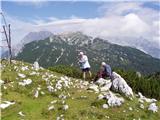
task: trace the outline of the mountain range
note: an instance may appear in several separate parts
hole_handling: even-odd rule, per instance
[[[74,33],[69,33],[53,35],[43,40],[35,40],[24,45],[23,49],[20,51],[16,57],[16,59],[21,60],[32,63],[35,61],[38,61],[40,65],[47,68],[47,67],[56,65],[61,64],[67,65],[74,66],[78,67],[78,52],[82,51],[87,54],[93,71],[98,69],[101,62],[104,61],[109,64],[114,68],[121,68],[127,70],[133,70],[146,74],[148,74],[160,71],[160,60],[152,57],[152,56],[145,53],[135,48],[130,47],[126,46],[122,46],[108,42],[109,41],[99,38],[93,38],[80,32],[72,32]]]

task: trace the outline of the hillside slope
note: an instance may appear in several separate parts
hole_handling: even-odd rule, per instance
[[[79,79],[72,78],[56,73],[50,71],[43,68],[40,68],[30,64],[19,61],[13,61],[12,66],[5,65],[1,66],[2,73],[1,88],[2,91],[1,96],[1,102],[0,107],[2,108],[2,112],[1,116],[3,120],[15,120],[19,119],[40,120],[54,120],[52,119],[61,120],[63,119],[68,120],[95,120],[100,119],[104,120],[108,119],[113,120],[118,120],[122,119],[129,120],[133,119],[140,120],[158,120],[160,117],[160,110],[154,113],[147,109],[152,102],[159,106],[160,106],[160,102],[153,99],[146,98],[139,93],[138,95],[134,94],[133,93],[134,97],[132,97],[132,91],[123,80],[118,74],[114,79],[114,83],[118,80],[123,81],[122,84],[125,84],[125,87],[130,91],[121,91],[122,93],[112,91],[108,89],[105,92],[104,88],[100,85],[103,80],[97,84],[90,84],[86,81],[83,81]],[[118,84],[113,84],[118,86],[116,87],[120,87]],[[110,83],[108,79],[106,83]],[[109,86],[104,87],[109,89]],[[104,98],[105,94],[107,98]]]
[[[99,68],[99,64],[103,61],[110,64],[113,68],[122,68],[126,70],[133,70],[138,71],[145,74],[148,74],[160,71],[160,60],[152,57],[151,56],[146,54],[141,51],[134,48],[112,44],[102,39],[98,38],[93,39],[81,33],[75,33],[77,34],[72,34],[67,36],[61,35],[55,35],[52,37],[40,41],[36,41],[26,44],[21,52],[17,55],[16,59],[21,60],[32,63],[37,60],[41,66],[47,68],[47,67],[56,65],[61,64],[74,66],[78,66],[77,62],[77,55],[79,51],[83,51],[88,55],[90,63],[91,63],[92,69],[94,71]]]

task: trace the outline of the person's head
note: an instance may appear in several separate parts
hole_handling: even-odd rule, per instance
[[[107,63],[103,62],[102,61],[101,66],[106,66],[106,64]]]
[[[101,65],[100,69],[102,70],[106,69],[105,68],[106,63],[104,62],[102,62]]]
[[[81,57],[85,54],[82,52],[80,52],[79,55]]]

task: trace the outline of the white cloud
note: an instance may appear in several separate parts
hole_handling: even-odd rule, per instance
[[[55,33],[70,31],[80,31],[84,32],[84,33],[95,37],[98,36],[107,39],[113,38],[114,39],[119,38],[120,41],[116,41],[120,43],[123,38],[125,37],[132,38],[136,38],[143,37],[153,42],[153,44],[157,47],[159,47],[159,41],[160,43],[159,34],[159,29],[160,23],[158,13],[159,12],[150,8],[143,7],[141,2],[130,2],[124,3],[120,2],[120,3],[115,2],[117,3],[112,3],[105,5],[104,5],[99,8],[99,12],[103,13],[103,17],[95,18],[85,19],[74,16],[74,15],[67,19],[60,19],[53,17],[55,16],[45,19],[38,19],[30,20],[33,22],[29,23],[30,22],[25,22],[14,17],[8,17],[8,19],[14,27],[13,28],[13,40],[14,38],[16,42],[17,41],[23,38],[23,36],[29,32],[36,31],[44,30],[48,30]]]

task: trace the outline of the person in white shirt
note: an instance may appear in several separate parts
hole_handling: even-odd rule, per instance
[[[89,73],[90,79],[92,75],[90,69],[90,65],[88,59],[89,58],[85,55],[84,54],[83,52],[80,52],[79,55],[80,56],[79,61],[80,67],[83,73],[83,78],[85,81],[86,77],[86,73]]]

